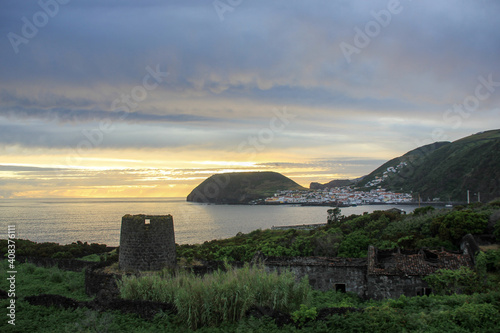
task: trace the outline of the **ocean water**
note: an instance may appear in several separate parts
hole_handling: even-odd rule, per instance
[[[194,244],[215,239],[220,239],[234,236],[239,232],[247,233],[257,229],[268,229],[273,226],[320,223],[326,223],[328,207],[305,207],[289,205],[275,206],[215,205],[185,202],[185,198],[160,198],[130,199],[8,199],[0,200],[0,237],[6,240],[8,225],[15,225],[17,238],[27,239],[38,242],[53,242],[66,244],[77,241],[106,244],[110,246],[119,246],[121,217],[127,214],[172,215],[174,220],[175,238],[177,244]],[[406,205],[368,205],[362,206],[342,208],[342,215],[358,214],[397,207],[410,212],[418,206]]]

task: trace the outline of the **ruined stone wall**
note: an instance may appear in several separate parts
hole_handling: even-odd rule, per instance
[[[269,271],[274,270],[280,272],[286,269],[291,270],[299,280],[307,275],[310,285],[315,289],[325,291],[333,289],[356,293],[361,297],[365,297],[366,289],[366,281],[367,267],[365,259],[342,258],[331,258],[311,257],[303,258],[299,257],[289,258],[270,258],[265,260],[264,265]]]
[[[392,298],[398,298],[402,295],[410,297],[425,294],[425,289],[429,286],[424,282],[420,276],[408,276],[386,275],[368,275],[367,280],[366,297],[369,298],[378,300]]]
[[[174,267],[176,264],[176,256],[175,239],[173,223],[173,219],[171,215],[124,215],[122,221],[120,238],[119,261],[119,268],[126,271],[133,270],[139,270],[143,271],[152,270],[160,270],[166,267]]]

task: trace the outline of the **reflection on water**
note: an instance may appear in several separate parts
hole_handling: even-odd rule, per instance
[[[329,207],[306,207],[285,205],[279,206],[212,205],[200,204],[186,202],[184,198],[150,199],[9,199],[0,201],[0,235],[4,240],[7,236],[7,225],[16,225],[17,238],[28,239],[39,242],[54,242],[65,244],[77,241],[103,243],[114,247],[119,244],[121,217],[126,214],[173,215],[176,241],[180,244],[192,244],[217,239],[231,237],[240,232],[247,233],[257,229],[267,229],[275,225],[285,225],[325,223]],[[418,206],[375,205],[342,208],[342,215],[358,214],[397,207],[410,212]]]

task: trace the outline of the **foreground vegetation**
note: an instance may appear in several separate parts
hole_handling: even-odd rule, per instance
[[[29,240],[19,239],[15,239],[16,247],[16,256],[48,257],[56,259],[68,259],[83,258],[87,256],[91,256],[97,254],[102,254],[115,249],[102,244],[92,243],[90,244],[86,242],[77,241],[70,244],[62,245],[50,242],[38,243]],[[0,253],[7,253],[7,240],[2,239],[0,242]]]
[[[138,277],[132,276],[126,277],[119,283],[122,297],[126,299],[147,300],[175,304],[179,319],[193,329],[203,326],[216,326],[222,323],[229,323],[241,320],[252,306],[264,307],[288,313],[299,309],[300,305],[308,302],[312,290],[306,278],[297,283],[294,276],[291,272],[276,273],[278,272],[267,273],[263,267],[245,265],[242,269],[232,268],[226,264],[226,271],[219,270],[211,274],[200,277],[188,272],[180,272],[171,277],[169,273],[154,274]]]
[[[372,301],[364,301],[353,294],[347,293],[311,291],[303,285],[301,291],[293,295],[292,307],[284,307],[283,311],[291,314],[291,322],[280,327],[272,318],[243,315],[237,320],[222,320],[208,322],[195,332],[396,332],[497,332],[500,324],[500,291],[491,291],[484,293],[474,293],[470,295],[436,295],[408,298],[403,296],[394,300]],[[150,321],[142,319],[136,315],[121,313],[117,311],[98,312],[84,308],[68,309],[53,307],[34,306],[23,300],[25,296],[42,293],[54,293],[84,301],[89,299],[84,292],[83,273],[65,272],[55,268],[42,268],[29,264],[19,264],[18,269],[18,293],[16,326],[8,325],[5,319],[0,322],[0,332],[175,332],[191,332],[190,321],[185,316],[190,314],[159,313]],[[257,276],[264,273],[258,270],[253,273],[248,267],[240,271],[229,271],[229,281],[222,280],[226,276],[221,273],[203,282],[187,274],[179,277],[177,283],[185,283],[184,291],[177,292],[178,303],[189,302],[195,307],[200,299],[190,299],[188,294],[197,295],[211,294],[209,290],[216,284],[224,287],[227,291],[232,290],[230,294],[221,293],[218,300],[213,301],[214,308],[221,304],[218,311],[224,311],[224,298],[243,294],[246,283],[253,278],[244,279],[243,275],[253,274]],[[280,287],[274,286],[275,296],[261,295],[269,299],[262,304],[283,303]],[[0,303],[0,307],[6,309],[9,299],[2,299]],[[6,281],[1,280],[0,288],[5,290],[7,286]],[[4,262],[1,266],[3,275],[7,267]],[[149,285],[142,293],[150,292]],[[131,285],[140,281],[132,279]],[[273,286],[267,285],[268,290],[273,290]],[[161,280],[152,279],[147,283]],[[273,281],[274,277],[268,277]]]
[[[5,317],[0,323],[0,332],[188,332],[195,328],[199,332],[419,332],[497,332],[500,324],[500,249],[490,249],[477,255],[475,269],[441,270],[426,278],[436,295],[379,301],[363,300],[352,294],[313,291],[306,282],[296,283],[290,272],[279,275],[266,273],[263,268],[246,266],[242,269],[227,268],[202,278],[182,271],[172,275],[168,272],[125,278],[120,285],[122,298],[151,300],[172,303],[177,311],[157,314],[152,320],[143,320],[139,316],[115,311],[99,312],[85,308],[67,309],[30,305],[23,297],[45,293],[60,295],[82,301],[91,300],[85,293],[83,272],[68,272],[53,268],[43,268],[25,263],[16,264],[16,326],[8,325]],[[196,245],[181,245],[177,247],[181,266],[200,260],[236,260],[249,261],[258,251],[271,256],[305,256],[309,255],[363,257],[369,244],[386,249],[399,247],[411,249],[421,247],[456,249],[460,239],[467,233],[490,233],[500,239],[500,200],[487,204],[459,207],[453,210],[439,210],[426,206],[406,216],[391,212],[380,211],[364,215],[341,216],[326,227],[310,231],[284,230],[260,230],[223,240],[216,240]],[[38,244],[28,241],[16,240],[18,255],[36,255],[55,258],[81,258],[98,261],[117,256],[116,250],[106,255],[111,249],[103,245],[78,242],[62,246],[51,243]],[[281,322],[262,315],[256,308],[281,315]],[[1,275],[6,276],[8,261],[0,263]],[[0,283],[0,289],[9,290],[8,281],[4,278]],[[0,300],[0,307],[7,309],[9,298]],[[0,241],[0,247],[4,246],[5,241]]]

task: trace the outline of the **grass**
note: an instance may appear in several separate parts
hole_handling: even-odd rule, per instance
[[[83,272],[74,272],[61,270],[56,267],[48,268],[38,267],[30,263],[16,264],[16,295],[18,298],[28,296],[42,294],[55,294],[73,298],[79,301],[87,301],[91,299],[85,294],[84,277]],[[8,262],[5,260],[0,262],[0,276],[7,276],[8,266]],[[5,279],[0,279],[0,289],[9,290],[9,282]]]
[[[93,262],[98,262],[105,261],[111,258],[119,256],[116,249],[112,250],[112,251],[104,253],[96,253],[85,256],[81,258],[78,258],[81,260]]]
[[[121,296],[126,299],[149,300],[176,304],[179,319],[193,329],[203,326],[217,326],[225,322],[235,322],[241,320],[252,306],[266,307],[288,313],[299,308],[301,304],[307,303],[312,289],[305,278],[298,283],[291,271],[286,271],[281,274],[275,272],[267,273],[263,267],[246,265],[241,270],[226,265],[226,271],[220,270],[202,277],[183,271],[171,277],[169,273],[155,274],[137,277],[124,277],[120,283]]]
[[[160,313],[151,321],[144,320],[135,315],[112,311],[98,312],[83,308],[68,310],[53,307],[33,306],[22,300],[24,296],[46,293],[52,293],[83,300],[89,300],[84,291],[84,272],[65,272],[55,268],[43,268],[28,264],[18,264],[16,290],[19,296],[16,302],[16,326],[7,325],[7,316],[0,323],[0,332],[38,332],[42,333],[65,332],[161,332],[184,333],[193,332],[189,325],[189,310],[193,321],[196,315],[197,302],[203,305],[199,307],[208,317],[210,309],[219,319],[219,326],[197,326],[196,333],[230,332],[424,332],[497,332],[500,321],[500,291],[469,295],[406,297],[377,301],[364,301],[354,294],[331,291],[324,292],[318,291],[307,292],[307,286],[300,292],[293,293],[290,288],[298,288],[289,275],[284,284],[277,284],[275,275],[268,275],[260,268],[246,267],[240,270],[229,269],[227,273],[219,271],[202,279],[183,272],[171,279],[171,288],[159,289],[167,295],[177,295],[177,303],[180,307],[185,303],[184,314],[175,315]],[[239,317],[243,310],[229,311],[230,305],[241,306],[246,298],[279,308],[285,303],[284,296],[288,291],[289,306],[283,309],[290,314],[297,310],[305,313],[315,308],[319,314],[324,307],[342,308],[346,307],[362,309],[360,311],[331,316],[322,321],[305,321],[301,329],[291,325],[279,327],[269,318],[242,317],[235,320],[223,321],[222,311],[227,311],[228,319],[233,315]],[[165,273],[148,277],[159,287],[170,276]],[[144,282],[138,292],[154,295],[153,288]],[[5,309],[9,303],[9,299],[0,300],[0,308]],[[210,291],[217,286],[217,295],[210,301]],[[253,289],[254,296],[245,296],[245,289]],[[6,281],[0,280],[0,288],[7,289]],[[6,265],[3,261],[0,265],[4,277]],[[259,293],[254,284],[263,286]],[[300,298],[306,294],[308,299],[302,302]],[[176,292],[182,286],[184,293]],[[205,306],[201,301],[209,301]],[[199,299],[196,295],[204,297]]]

